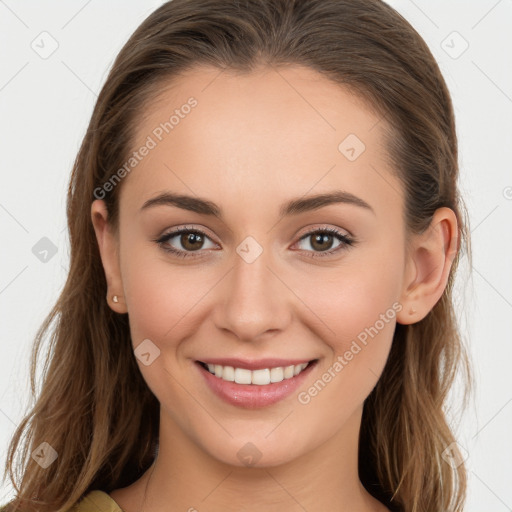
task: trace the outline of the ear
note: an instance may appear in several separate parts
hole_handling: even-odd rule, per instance
[[[441,297],[446,287],[452,263],[460,247],[457,218],[454,212],[449,208],[443,207],[437,209],[428,228],[421,234],[413,235],[408,252],[404,275],[403,287],[400,302],[403,306],[402,310],[397,314],[397,322],[406,325],[418,322],[424,318],[432,309]]]
[[[118,237],[113,231],[112,227],[108,221],[108,213],[106,205],[104,201],[98,199],[93,201],[91,208],[91,217],[97,240],[107,283],[107,295],[106,299],[112,310],[118,313],[126,313],[127,309],[123,294],[123,290],[119,260],[119,256]],[[118,302],[114,302],[113,297],[117,296]]]

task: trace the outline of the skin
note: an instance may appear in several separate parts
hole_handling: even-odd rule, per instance
[[[108,302],[116,313],[128,313],[134,348],[147,338],[159,348],[160,354],[148,367],[137,360],[144,379],[161,404],[159,454],[153,466],[131,486],[110,493],[125,512],[189,511],[342,511],[363,512],[388,510],[365,490],[358,478],[357,454],[363,404],[380,377],[388,356],[396,323],[408,324],[422,320],[439,300],[445,288],[457,242],[457,220],[452,210],[443,207],[435,213],[430,229],[406,242],[402,187],[389,166],[382,136],[387,124],[359,98],[306,67],[294,66],[279,69],[263,68],[244,75],[203,67],[189,71],[160,93],[139,122],[134,150],[140,147],[155,128],[193,95],[199,104],[122,180],[119,233],[111,229],[103,200],[93,201],[91,213],[108,285]],[[398,302],[402,308],[308,404],[301,404],[296,393],[271,406],[249,411],[226,403],[209,391],[193,361],[208,357],[239,357],[250,359],[269,357],[320,359],[300,391],[308,390],[348,349],[359,334]],[[293,216],[279,217],[279,206],[290,199],[342,189],[364,199],[374,211],[342,202]],[[139,211],[144,202],[165,190],[210,199],[222,209],[223,219],[163,205]],[[193,255],[185,260],[164,251],[153,239],[185,225],[204,231],[207,236],[197,252],[183,246],[179,234],[167,243]],[[354,237],[358,243],[325,257],[312,236],[300,241],[304,233],[330,226]],[[351,162],[337,148],[349,133],[356,134],[367,149]],[[235,250],[250,235],[264,250],[250,265]],[[255,466],[247,467],[236,454],[249,441],[263,454]],[[334,237],[327,250],[344,245]]]

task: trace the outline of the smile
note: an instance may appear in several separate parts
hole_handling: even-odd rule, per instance
[[[284,367],[277,367],[252,370],[230,366],[224,366],[217,364],[210,364],[202,363],[207,370],[217,377],[225,381],[232,382],[239,384],[267,385],[271,383],[277,383],[286,379],[290,379],[302,372],[311,362],[295,365],[291,365]]]
[[[195,361],[195,365],[204,380],[207,390],[225,402],[238,407],[250,409],[260,408],[272,405],[292,395],[305,381],[318,364],[318,359],[308,361],[270,360],[251,362],[233,359],[229,360],[224,360]]]

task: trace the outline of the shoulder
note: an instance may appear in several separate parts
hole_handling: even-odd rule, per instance
[[[97,512],[101,509],[101,512],[123,512],[117,503],[105,492],[98,490],[93,490],[88,493],[70,509],[66,512]],[[0,512],[7,512],[9,503],[0,506]]]
[[[106,492],[98,490],[93,490],[84,496],[69,512],[98,512],[99,509],[103,512],[123,512],[117,503]]]

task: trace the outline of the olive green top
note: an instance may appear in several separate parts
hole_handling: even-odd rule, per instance
[[[105,492],[98,490],[94,490],[85,495],[69,512],[123,512],[117,503]]]

